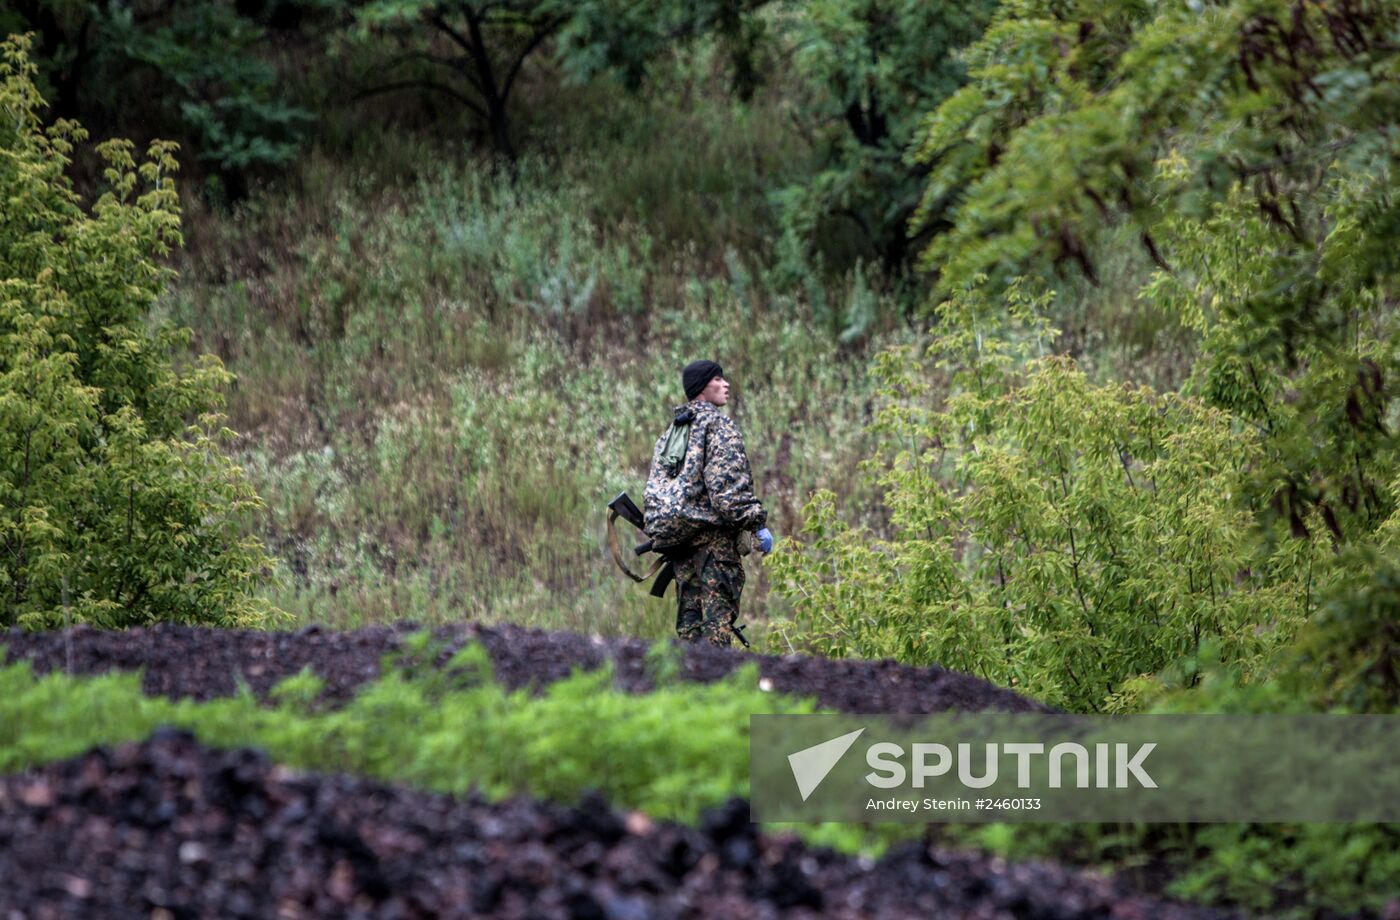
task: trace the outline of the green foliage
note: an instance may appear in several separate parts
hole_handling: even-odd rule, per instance
[[[1221,824],[1001,825],[959,829],[952,838],[1016,859],[1047,858],[1101,866],[1119,873],[1142,872],[1148,880],[1167,879],[1166,893],[1190,900],[1232,905],[1272,917],[1300,920],[1325,914],[1368,911],[1381,917],[1394,898],[1400,871],[1400,828],[1393,824],[1225,823]],[[1393,560],[1369,550],[1347,552],[1317,600],[1317,612],[1300,630],[1296,640],[1276,651],[1268,679],[1249,675],[1239,663],[1225,661],[1217,641],[1204,641],[1200,651],[1168,667],[1140,699],[1140,707],[1157,714],[1260,714],[1334,712],[1394,712],[1394,665]]]
[[[788,245],[806,255],[822,253],[839,261],[850,256],[831,245],[842,236],[833,225],[845,223],[856,255],[878,260],[887,272],[905,269],[916,246],[908,234],[908,223],[920,198],[921,172],[905,159],[923,113],[959,88],[964,70],[954,53],[980,36],[994,8],[992,0],[964,3],[939,3],[926,0],[823,0],[794,5],[792,13],[779,18],[776,28],[796,70],[791,93],[794,112],[817,146],[815,171],[779,193]],[[936,229],[931,209],[926,207],[926,229]]]
[[[1371,588],[1347,597],[1335,592],[1374,577],[1347,550],[1389,540],[1399,459],[1392,381],[1400,374],[1395,203],[1396,9],[1386,4],[1332,8],[1309,0],[1143,4],[1029,1],[1004,3],[982,40],[966,53],[970,80],[927,118],[918,158],[932,169],[916,224],[952,218],[925,250],[925,267],[937,272],[935,366],[897,353],[882,358],[890,402],[878,426],[890,445],[878,461],[898,539],[877,545],[861,530],[816,533],[816,554],[787,560],[788,590],[817,600],[797,625],[830,615],[833,567],[851,592],[853,566],[896,586],[895,602],[862,585],[844,602],[866,639],[854,644],[825,627],[818,646],[842,652],[893,654],[978,670],[1076,708],[1137,708],[1167,681],[1151,677],[1175,660],[1199,662],[1204,638],[1246,686],[1280,674],[1283,648],[1324,597],[1336,598],[1315,631],[1312,675],[1331,684],[1297,692],[1308,701],[1393,706],[1384,568]],[[1069,312],[1048,294],[1099,283],[1107,243],[1140,245],[1147,270],[1115,282],[1165,329],[1185,338],[1196,359],[1176,393],[1091,384],[1078,365],[1041,357],[1065,342],[1049,325]]]
[[[70,153],[86,134],[74,123],[61,121],[45,131],[38,121],[44,104],[34,87],[25,39],[0,44],[0,151],[0,198],[6,202],[6,219],[0,223],[0,544],[0,624],[48,627],[73,619],[111,626],[167,620],[248,625],[263,622],[268,607],[250,596],[269,562],[259,543],[240,534],[240,517],[260,502],[219,445],[229,434],[217,410],[230,375],[211,357],[182,370],[172,363],[171,351],[188,343],[188,333],[169,326],[148,332],[146,316],[171,274],[158,260],[180,241],[178,202],[170,175],[175,167],[172,145],[157,142],[138,166],[126,141],[110,141],[100,146],[108,189],[86,212],[66,176]]]
[[[1380,916],[1393,898],[1400,875],[1400,828],[1393,824],[1223,824],[1133,825],[990,826],[959,831],[954,838],[1015,858],[1055,858],[1169,879],[1165,892],[1191,900],[1233,905],[1270,916],[1301,920],[1329,912],[1367,911]],[[1178,714],[1356,712],[1393,712],[1394,667],[1384,680],[1387,660],[1393,665],[1394,647],[1367,641],[1393,628],[1394,617],[1385,607],[1394,563],[1366,551],[1341,561],[1342,571],[1319,600],[1319,611],[1300,631],[1298,640],[1279,650],[1270,680],[1248,680],[1240,665],[1223,663],[1217,643],[1203,642],[1201,652],[1168,669],[1147,701],[1150,712]],[[1391,614],[1383,627],[1373,618]]]
[[[83,0],[40,0],[20,5],[13,19],[0,19],[0,32],[32,30],[40,36],[36,59],[45,83],[53,88],[59,115],[108,125],[139,112],[142,125],[121,125],[124,133],[142,128],[186,140],[197,157],[240,189],[248,172],[287,165],[299,150],[311,113],[291,100],[265,48],[269,36],[265,24],[241,5],[207,2],[169,4],[145,1],[111,4]]]
[[[226,175],[236,176],[255,168],[287,166],[300,152],[305,129],[314,115],[286,97],[273,64],[259,54],[259,46],[267,40],[266,31],[259,23],[239,14],[233,7],[215,3],[176,4],[167,15],[153,18],[138,15],[131,7],[113,6],[101,23],[103,54],[112,57],[109,67],[145,68],[155,76],[168,108],[169,124],[181,126],[198,157]]]
[[[1247,191],[1265,219],[1303,246],[1316,228],[1313,215],[1292,209],[1311,197],[1299,180],[1325,176],[1331,166],[1374,166],[1385,160],[1384,137],[1393,106],[1393,61],[1387,40],[1396,12],[1384,3],[1349,8],[1337,14],[1310,0],[1221,3],[1202,9],[1193,3],[1033,2],[1006,3],[981,41],[967,53],[971,82],[929,116],[920,156],[935,166],[925,200],[956,196],[957,227],[931,245],[926,258],[943,272],[949,290],[1000,264],[1002,280],[1031,267],[1075,261],[1092,274],[1092,241],[1116,215],[1153,234],[1171,216],[1204,217],[1234,184]],[[1362,168],[1351,177],[1367,185],[1387,182],[1385,174]],[[1369,220],[1385,225],[1389,207],[1377,201]],[[1173,164],[1168,176],[1160,176],[1163,159]]]
[[[1364,547],[1354,551],[1345,568],[1348,577],[1337,579],[1287,662],[1287,675],[1295,685],[1309,688],[1318,706],[1361,712],[1400,712],[1400,565],[1393,548],[1383,552]]]
[[[825,0],[821,2],[639,3],[597,0],[576,6],[560,32],[559,56],[575,79],[611,71],[634,90],[681,39],[700,55],[714,48],[728,61],[736,95],[748,102],[762,82],[781,84],[786,111],[811,144],[810,165],[799,181],[782,187],[773,197],[783,213],[785,260],[791,270],[802,271],[809,262],[830,259],[843,271],[860,259],[880,262],[884,270],[895,273],[907,266],[910,248],[905,226],[918,200],[919,172],[904,160],[921,114],[961,85],[962,70],[952,53],[977,37],[995,5],[989,0],[960,5],[906,0]]]
[[[684,663],[684,650],[675,639],[668,639],[654,642],[648,647],[644,660],[644,671],[656,687],[671,685],[677,680]]]
[[[392,79],[360,90],[358,98],[380,93],[416,89],[453,99],[477,117],[496,155],[515,160],[518,148],[511,128],[510,106],[513,93],[527,60],[550,42],[570,20],[586,11],[589,5],[555,0],[342,0],[331,5],[341,8],[348,21],[347,35],[357,58],[371,46],[366,40],[386,36],[396,49],[386,60],[375,62],[376,81],[386,75]]]
[[[671,250],[686,251],[706,265],[758,262],[777,225],[777,212],[767,193],[803,170],[806,145],[793,125],[784,119],[782,99],[769,92],[747,104],[735,104],[713,87],[712,55],[698,53],[674,58],[665,72],[656,74],[644,94],[632,94],[601,79],[586,85],[565,87],[533,111],[530,131],[543,155],[561,171],[561,179],[589,190],[591,216],[600,227],[637,225],[656,241],[652,258],[661,259]],[[580,151],[576,140],[582,128],[598,141]]]
[[[1167,893],[1189,899],[1231,903],[1279,917],[1314,917],[1327,910],[1367,910],[1379,915],[1394,901],[1395,883],[1400,876],[1400,834],[1393,825],[1360,824],[1340,825],[1224,825],[1199,827],[1190,837],[1190,845],[1212,855],[1192,865],[1182,854],[1180,875],[1168,886]]]
[[[1118,385],[1094,386],[1069,359],[1031,357],[1051,333],[1034,318],[1045,305],[1012,289],[1006,334],[975,292],[953,299],[939,311],[942,334],[928,349],[934,365],[906,352],[888,352],[879,363],[887,401],[876,422],[889,447],[876,460],[897,534],[887,543],[836,521],[832,495],[819,495],[806,516],[807,549],[778,556],[781,589],[797,598],[794,623],[826,654],[892,657],[967,671],[1075,711],[1133,708],[1147,678],[1212,638],[1221,656],[1252,674],[1266,673],[1272,650],[1292,636],[1309,611],[1307,581],[1315,547],[1289,544],[1259,552],[1251,543],[1252,517],[1236,502],[1246,470],[1258,464],[1261,443],[1222,412],[1185,397]],[[933,406],[938,386],[950,393],[942,407]]]
[[[1400,875],[1400,830],[1389,824],[1232,824],[1190,825],[989,825],[952,829],[951,838],[962,845],[976,845],[1010,859],[1051,859],[1098,866],[1129,877],[1139,873],[1150,885],[1166,877],[1165,895],[1236,908],[1282,920],[1298,920],[1334,914],[1382,916],[1394,897],[1396,880]]]
[[[559,57],[574,79],[586,79],[608,71],[618,76],[629,89],[636,90],[673,48],[683,44],[692,47],[709,43],[720,49],[729,66],[731,87],[738,97],[747,102],[767,75],[769,30],[766,11],[783,4],[771,0],[651,0],[639,3],[634,0],[593,0],[569,5],[571,14],[560,33]]]
[[[282,683],[274,692],[278,704],[268,708],[248,694],[201,703],[143,696],[136,674],[77,679],[56,672],[38,679],[26,663],[0,668],[0,774],[80,753],[94,745],[141,739],[162,724],[188,728],[213,746],[261,746],[278,762],[305,769],[353,773],[458,795],[475,788],[493,797],[522,793],[571,802],[590,789],[603,792],[613,804],[664,818],[693,821],[701,810],[747,792],[748,714],[812,712],[813,703],[759,691],[753,664],[714,684],[679,683],[642,696],[615,690],[610,666],[548,685],[542,695],[505,690],[490,677],[489,656],[475,644],[463,648],[441,669],[388,664],[383,676],[340,710],[319,710],[310,705],[318,684],[309,672]],[[438,650],[425,635],[410,654],[435,658]]]
[[[995,292],[1016,274],[1042,275],[1071,264],[1094,280],[1102,241],[1130,228],[1159,268],[1141,288],[1141,300],[1197,334],[1203,352],[1186,389],[1263,430],[1269,442],[1249,489],[1295,537],[1311,534],[1313,510],[1335,544],[1366,538],[1394,508],[1386,488],[1396,477],[1396,449],[1386,383],[1396,376],[1395,259],[1396,210],[1394,121],[1399,73],[1391,41],[1398,11],[1391,4],[1367,4],[1336,11],[1314,1],[1128,4],[1084,0],[1071,3],[1007,3],[981,42],[968,53],[971,82],[929,116],[920,156],[933,167],[924,206],[953,199],[954,228],[932,242],[924,254],[946,296],[988,273]]]

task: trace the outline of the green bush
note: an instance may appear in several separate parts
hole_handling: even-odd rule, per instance
[[[1382,917],[1400,889],[1400,825],[1364,823],[1328,824],[1269,823],[1265,824],[997,825],[957,829],[952,838],[1014,858],[1051,858],[1102,866],[1117,872],[1142,873],[1147,880],[1169,879],[1165,892],[1191,900],[1238,906],[1272,917],[1297,918],[1365,911]],[[1362,712],[1394,712],[1395,645],[1372,640],[1394,633],[1394,560],[1365,550],[1342,560],[1344,572],[1318,598],[1318,611],[1300,631],[1296,641],[1276,653],[1272,676],[1267,680],[1251,679],[1238,664],[1223,664],[1216,642],[1203,643],[1201,652],[1166,670],[1150,699],[1150,712],[1176,714]]]
[[[216,359],[203,357],[189,367],[176,367],[171,353],[187,345],[189,333],[169,326],[149,332],[146,315],[172,273],[159,262],[181,240],[172,145],[157,142],[138,167],[126,142],[112,140],[100,146],[108,189],[88,211],[82,207],[65,172],[83,129],[68,121],[41,130],[42,100],[35,89],[24,38],[0,44],[0,198],[6,202],[0,235],[0,547],[0,624],[46,627],[72,620],[112,626],[167,620],[244,625],[263,623],[269,607],[253,595],[270,563],[259,542],[241,534],[242,515],[260,506],[256,494],[222,451],[221,389],[232,379]]]
[[[36,81],[63,118],[79,119],[94,127],[180,138],[196,158],[209,166],[223,190],[240,198],[251,175],[287,165],[297,155],[312,113],[299,104],[289,82],[280,79],[268,38],[286,38],[266,28],[274,19],[286,26],[318,6],[291,0],[262,4],[207,2],[161,3],[106,3],[99,0],[36,0],[0,9],[0,37],[11,32],[38,34]]]
[[[1379,551],[1363,546],[1348,559],[1350,577],[1338,580],[1303,633],[1288,662],[1288,672],[1294,684],[1308,689],[1319,706],[1341,708],[1357,712],[1400,712],[1400,561],[1393,546]]]
[[[1034,357],[1053,332],[1036,319],[1036,305],[1016,291],[1009,302],[1017,321],[1003,321],[972,292],[940,309],[941,336],[929,347],[930,361],[907,351],[888,352],[879,364],[887,401],[876,423],[888,447],[876,461],[896,532],[889,542],[840,522],[831,494],[819,494],[807,512],[806,547],[777,556],[780,588],[795,600],[793,627],[825,654],[892,657],[967,671],[1076,712],[1135,709],[1144,680],[1212,639],[1223,658],[1256,675],[1267,673],[1272,651],[1292,637],[1309,612],[1308,578],[1317,548],[1303,542],[1256,548],[1251,514],[1238,503],[1246,470],[1260,463],[1261,441],[1224,413],[1190,398],[1121,385],[1095,385],[1066,357]]]
[[[955,828],[949,838],[959,845],[980,847],[1009,859],[1048,859],[1098,867],[1141,882],[1171,897],[1247,910],[1259,916],[1295,920],[1325,916],[1381,915],[1394,900],[1400,872],[1400,830],[1390,824],[1229,824],[1163,825],[991,825]]]

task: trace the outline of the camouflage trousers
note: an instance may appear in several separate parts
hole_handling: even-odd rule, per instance
[[[717,553],[706,547],[701,547],[688,558],[675,562],[678,608],[676,630],[682,640],[693,642],[703,639],[716,646],[730,647],[734,635],[733,624],[737,621],[740,599],[745,580],[743,565],[736,557],[732,560],[723,557],[730,554]]]

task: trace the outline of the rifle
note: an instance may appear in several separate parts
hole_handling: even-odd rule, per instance
[[[627,493],[623,490],[607,506],[611,513],[608,521],[609,545],[616,564],[634,581],[641,582],[659,571],[650,591],[650,596],[661,598],[675,577],[674,565],[663,550],[658,553],[659,558],[645,575],[637,576],[623,562],[614,524],[615,520],[620,517],[629,522],[645,536],[645,525],[644,516]],[[732,631],[746,649],[752,646],[745,636],[743,624],[729,624]],[[634,546],[634,555],[640,556],[653,551],[653,541],[649,539]]]
[[[637,582],[641,582],[659,572],[650,592],[651,597],[663,597],[668,586],[675,576],[674,567],[670,560],[664,553],[660,553],[648,572],[638,576],[623,561],[615,529],[615,520],[621,516],[645,535],[644,515],[624,490],[606,505],[611,512],[608,521],[608,537],[610,550],[616,563],[628,577]],[[649,539],[635,545],[633,549],[634,555],[641,556],[653,551],[653,541]]]

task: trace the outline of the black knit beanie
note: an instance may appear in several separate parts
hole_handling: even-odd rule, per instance
[[[687,365],[682,371],[682,381],[687,400],[693,400],[703,391],[710,381],[723,375],[722,367],[713,361],[705,360],[700,360]]]

